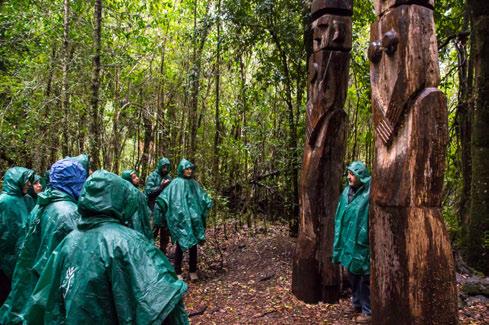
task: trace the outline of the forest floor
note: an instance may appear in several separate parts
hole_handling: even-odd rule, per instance
[[[288,235],[287,225],[273,225],[254,233],[237,229],[233,226],[227,226],[227,236],[224,236],[223,228],[208,230],[206,243],[199,250],[200,281],[196,282],[187,281],[189,288],[185,302],[192,324],[341,324],[354,324],[354,316],[347,311],[350,304],[347,297],[341,299],[340,304],[326,304],[308,305],[295,298],[291,292],[292,262],[295,240]],[[489,305],[480,303],[476,303],[459,310],[460,324],[489,324]],[[185,259],[184,265],[188,265]]]

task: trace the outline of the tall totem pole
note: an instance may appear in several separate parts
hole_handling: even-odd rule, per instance
[[[445,96],[437,89],[440,79],[433,15],[434,0],[375,0],[375,9],[378,17],[371,27],[371,43],[368,54],[371,61],[372,104],[374,117],[376,157],[373,170],[372,203],[370,218],[370,234],[372,265],[372,281],[371,292],[373,324],[457,324],[457,301],[454,265],[451,248],[441,213],[442,190],[447,140],[447,112]]]
[[[331,262],[334,233],[335,210],[340,191],[340,178],[343,171],[343,162],[345,150],[346,128],[346,115],[343,109],[348,85],[348,72],[352,37],[351,20],[353,0],[313,0],[311,10],[313,51],[308,60],[308,82],[307,125],[300,189],[300,215],[299,236],[294,259],[293,270],[292,291],[300,299],[309,303],[325,302],[332,303],[339,301],[340,287],[339,268]]]

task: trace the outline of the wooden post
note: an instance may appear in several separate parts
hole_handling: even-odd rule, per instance
[[[292,292],[300,299],[309,303],[325,302],[334,303],[339,300],[340,288],[340,279],[339,268],[331,262],[334,233],[335,212],[340,190],[340,179],[343,169],[343,162],[345,151],[346,127],[346,114],[343,109],[348,85],[348,73],[352,36],[351,28],[352,0],[314,0],[311,7],[313,50],[308,62],[309,69],[308,76],[307,130],[300,187],[300,214],[299,235],[293,265]]]
[[[375,7],[378,18],[371,27],[371,43],[368,54],[371,61],[372,104],[376,134],[375,144],[376,156],[373,169],[372,202],[370,217],[371,271],[372,324],[456,324],[458,319],[454,264],[451,247],[441,213],[443,179],[448,133],[446,99],[438,88],[439,78],[437,47],[433,15],[434,0],[375,0]]]

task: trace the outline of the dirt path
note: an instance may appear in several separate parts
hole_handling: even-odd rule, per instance
[[[273,226],[265,233],[249,235],[246,231],[234,232],[226,241],[221,231],[216,232],[209,230],[207,243],[201,248],[199,260],[201,280],[195,283],[189,283],[189,289],[185,302],[192,324],[339,324],[343,325],[354,324],[352,315],[348,313],[349,301],[346,297],[335,305],[324,304],[312,305],[305,304],[295,298],[290,291],[291,283],[291,262],[294,244],[294,240],[288,236],[287,226]],[[487,324],[484,318],[469,316],[471,311],[466,308],[460,310],[460,319],[462,324]]]

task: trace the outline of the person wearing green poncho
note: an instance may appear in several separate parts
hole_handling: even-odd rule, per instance
[[[32,186],[30,187],[29,188],[27,193],[24,197],[29,213],[30,213],[36,204],[37,200],[38,194],[42,192],[43,188],[42,184],[41,183],[41,178],[39,175],[35,174]]]
[[[25,235],[25,228],[28,218],[28,211],[24,197],[33,181],[34,175],[34,171],[21,167],[14,167],[7,170],[4,176],[2,192],[0,194],[0,296],[0,304],[2,304],[10,292],[11,280],[17,257]]]
[[[189,271],[191,280],[197,280],[197,245],[205,240],[205,235],[206,219],[208,211],[212,206],[212,200],[200,185],[193,177],[194,169],[194,165],[186,159],[182,159],[178,167],[178,176],[159,196],[156,201],[155,212],[155,220],[166,220],[171,236],[173,242],[176,243],[175,262],[175,268],[178,275],[182,274],[181,264],[183,255],[183,251],[189,250]]]
[[[77,209],[76,202],[80,194],[83,184],[87,177],[87,172],[78,162],[67,159],[63,159],[52,165],[50,173],[50,188],[39,194],[36,206],[29,217],[29,224],[23,247],[20,252],[13,276],[12,283],[12,290],[0,310],[0,324],[15,324],[22,323],[25,311],[30,303],[30,296],[51,253],[64,238],[69,233],[75,228],[80,218]]]
[[[131,200],[130,184],[115,174],[102,170],[97,170],[87,179],[78,202],[78,210],[81,215],[81,221],[76,229],[66,236],[51,255],[32,295],[33,302],[26,314],[26,323],[31,324],[163,324],[188,324],[189,320],[183,305],[182,298],[187,289],[187,285],[177,277],[171,265],[161,251],[157,248],[140,233],[123,225],[138,208]]]
[[[135,170],[131,169],[129,170],[124,170],[121,175],[122,178],[128,181],[136,187],[138,187],[140,183],[140,179]]]
[[[143,193],[139,191],[137,187],[139,184],[139,178],[135,170],[126,170],[122,172],[121,177],[133,185],[131,190],[134,194],[135,202],[139,207],[138,212],[134,214],[132,220],[128,221],[128,226],[144,234],[149,240],[153,241],[153,234],[150,223],[150,218],[151,212],[146,202],[146,197]]]
[[[370,258],[368,224],[369,201],[371,177],[369,172],[365,164],[356,160],[348,166],[348,185],[341,194],[336,212],[335,229],[335,233],[333,245],[333,262],[339,263],[347,269],[352,290],[352,309],[357,312],[363,313],[356,318],[356,322],[369,322],[371,313],[370,302],[370,290],[369,286],[370,276]]]
[[[170,160],[164,157],[158,160],[156,169],[146,178],[144,193],[146,194],[149,207],[153,212],[156,199],[160,194],[170,183],[173,180],[169,174],[171,167]],[[162,252],[166,254],[166,248],[169,241],[169,236],[166,223],[162,220],[154,220],[154,236],[157,237],[159,233],[160,240],[159,245]]]

